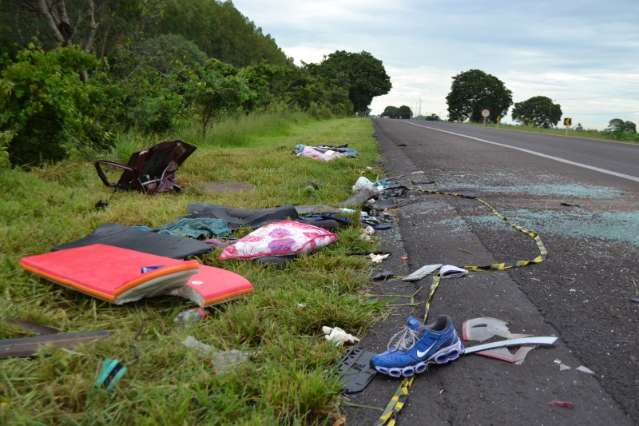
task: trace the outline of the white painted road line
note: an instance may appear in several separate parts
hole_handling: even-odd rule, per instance
[[[639,177],[634,176],[605,169],[590,165],[572,161],[564,158],[552,156],[527,149],[513,146],[493,141],[491,141],[468,135],[451,131],[426,126],[407,121],[402,120],[402,122],[413,126],[435,131],[445,133],[472,140],[523,152],[540,157],[586,169],[613,176],[639,183]]]

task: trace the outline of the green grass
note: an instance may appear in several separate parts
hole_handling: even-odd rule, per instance
[[[578,131],[574,129],[552,128],[545,128],[530,126],[506,124],[501,123],[500,125],[489,123],[487,127],[535,133],[547,134],[552,135],[594,139],[621,142],[639,143],[639,133],[627,133],[616,134],[593,129],[585,129],[581,131]],[[466,124],[483,127],[484,124],[467,122]]]
[[[0,257],[0,317],[29,319],[67,331],[110,329],[113,333],[109,339],[68,350],[44,349],[36,358],[0,360],[0,424],[223,424],[331,424],[339,412],[339,387],[333,367],[341,352],[321,337],[321,325],[339,326],[356,335],[363,333],[381,311],[382,306],[364,295],[369,270],[365,258],[347,253],[373,249],[359,238],[359,228],[349,228],[339,233],[339,242],[278,269],[245,262],[219,262],[214,253],[201,259],[207,264],[224,267],[246,276],[255,286],[253,295],[212,308],[210,318],[184,330],[173,323],[176,313],[193,306],[179,298],[161,297],[121,306],[112,305],[48,283],[22,271],[17,263],[22,256],[48,251],[53,245],[81,237],[102,223],[161,225],[185,214],[189,202],[206,202],[245,207],[269,207],[286,203],[331,204],[346,198],[357,175],[378,157],[369,119],[336,119],[316,121],[302,115],[250,117],[222,123],[206,138],[198,137],[196,128],[185,128],[173,135],[198,145],[198,149],[177,174],[186,191],[178,195],[146,196],[136,193],[113,193],[101,185],[90,162],[71,160],[31,171],[1,170],[0,239],[2,246]],[[236,348],[255,352],[252,360],[225,374],[215,374],[209,362],[180,344],[188,334],[219,349]],[[296,143],[347,143],[361,151],[360,157],[325,163],[295,157],[289,152]],[[99,365],[106,356],[120,359],[129,369],[113,394],[93,387]],[[257,190],[232,194],[207,194],[198,187],[203,181],[235,180],[254,184]],[[157,141],[134,134],[121,135],[110,158],[126,158],[131,151]],[[0,338],[16,337],[24,333],[6,324],[0,325]],[[321,186],[317,192],[303,191],[310,180]],[[109,200],[108,208],[97,211],[94,206],[98,200]]]

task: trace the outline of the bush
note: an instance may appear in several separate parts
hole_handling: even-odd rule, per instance
[[[146,133],[161,133],[172,129],[174,126],[183,109],[183,97],[175,93],[168,90],[159,90],[156,94],[141,99],[138,104],[133,107],[130,113],[130,117],[139,129]]]
[[[0,75],[0,131],[3,135],[3,143],[12,165],[32,166],[63,159],[72,151],[87,149],[103,149],[109,146],[113,134],[105,129],[109,117],[108,98],[98,79],[83,81],[82,76],[96,70],[99,64],[95,57],[76,47],[66,47],[47,52],[31,47],[20,52],[15,62],[7,66]]]

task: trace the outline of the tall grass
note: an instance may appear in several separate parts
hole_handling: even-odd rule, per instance
[[[347,197],[359,172],[378,158],[370,121],[358,119],[313,120],[301,114],[245,116],[221,123],[206,139],[198,139],[196,127],[161,137],[179,137],[199,147],[178,172],[178,180],[186,189],[180,194],[151,196],[135,193],[115,193],[101,185],[89,161],[72,159],[27,172],[17,169],[0,169],[0,195],[0,317],[31,319],[66,331],[111,329],[110,338],[69,350],[45,349],[36,358],[0,360],[0,424],[130,425],[135,424],[330,424],[339,416],[337,400],[340,387],[333,367],[341,352],[322,338],[321,325],[338,326],[358,335],[380,314],[381,305],[363,293],[368,281],[368,264],[363,257],[347,255],[375,248],[361,239],[357,225],[339,232],[339,242],[278,269],[249,262],[220,262],[214,254],[203,257],[202,262],[238,272],[254,284],[254,294],[213,308],[207,319],[189,328],[180,328],[172,321],[177,313],[193,305],[174,297],[158,297],[118,307],[44,281],[21,270],[17,263],[22,256],[45,252],[55,245],[86,235],[102,223],[161,225],[185,214],[188,203],[202,202],[244,207],[266,207],[285,204],[332,204]],[[240,349],[253,353],[252,360],[224,374],[216,374],[209,361],[180,343],[188,334],[219,349]],[[357,159],[338,159],[329,164],[291,155],[290,150],[295,143],[348,143],[362,152]],[[97,368],[106,356],[120,359],[129,369],[113,394],[94,387]],[[160,140],[133,132],[119,136],[111,158],[125,159],[131,151]],[[212,193],[202,190],[202,182],[222,180],[242,181],[255,185],[255,190],[238,193]],[[25,333],[0,321],[0,338],[17,337]],[[303,190],[313,180],[320,188],[312,193]],[[95,209],[97,200],[108,200],[107,208]]]

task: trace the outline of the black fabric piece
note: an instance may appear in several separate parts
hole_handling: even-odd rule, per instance
[[[338,230],[342,227],[347,226],[351,224],[351,220],[347,218],[340,217],[336,215],[327,213],[325,214],[309,214],[300,216],[296,221],[307,224],[323,228],[328,230],[334,232]]]
[[[370,365],[370,360],[376,354],[357,347],[353,347],[348,349],[342,358],[338,370],[340,376],[340,380],[343,386],[343,392],[346,394],[351,394],[363,391],[373,379],[377,373]]]
[[[393,225],[385,223],[380,223],[378,224],[372,224],[369,226],[373,227],[374,230],[378,231],[391,229]]]
[[[78,240],[59,245],[53,248],[53,251],[93,244],[105,244],[171,258],[182,259],[198,256],[212,251],[212,248],[204,242],[193,239],[149,232],[118,224],[106,224],[99,227],[91,234]]]
[[[287,219],[297,219],[299,215],[294,206],[288,205],[273,208],[259,209],[234,208],[210,204],[194,204],[188,206],[188,217],[193,218],[203,217],[210,218],[217,218],[226,221],[231,229],[237,229],[243,227],[257,228],[264,225],[275,221]]]
[[[381,271],[376,273],[370,278],[374,281],[385,281],[394,277],[395,277],[395,275],[392,271],[388,270],[383,270]]]

